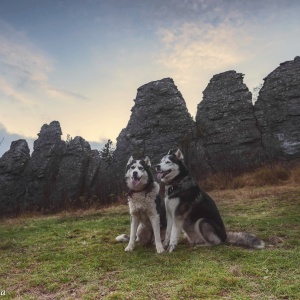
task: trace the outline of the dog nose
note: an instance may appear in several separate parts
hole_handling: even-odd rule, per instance
[[[159,171],[161,167],[160,165],[156,165],[156,167],[155,167],[157,171]]]
[[[133,173],[134,178],[135,176],[136,178],[138,174],[135,170]]]

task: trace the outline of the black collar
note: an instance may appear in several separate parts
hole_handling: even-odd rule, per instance
[[[179,187],[183,179],[187,176],[188,176],[188,172],[183,172],[185,173],[182,173],[178,175],[171,181],[172,183],[168,189],[167,194],[169,195]]]
[[[178,188],[179,184],[175,185],[172,185],[168,188],[167,193],[169,195],[175,190]]]

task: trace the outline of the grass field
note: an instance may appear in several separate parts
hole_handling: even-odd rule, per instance
[[[67,212],[52,216],[23,216],[13,219],[2,219],[0,225],[0,299],[160,299],[300,299],[300,272],[299,268],[300,254],[299,226],[300,222],[300,187],[296,185],[278,187],[259,187],[210,192],[217,204],[223,217],[227,229],[232,231],[245,230],[257,234],[266,241],[266,250],[252,250],[223,244],[215,247],[206,247],[190,248],[183,239],[174,253],[156,254],[154,246],[147,248],[138,245],[133,253],[124,253],[124,244],[115,242],[115,236],[129,232],[129,218],[127,206],[123,205],[97,210]]]

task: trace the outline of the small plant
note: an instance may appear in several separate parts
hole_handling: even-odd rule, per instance
[[[115,149],[113,146],[113,142],[109,139],[102,149],[99,152],[100,157],[105,160],[105,161],[110,163],[113,159],[113,156]]]
[[[66,144],[68,144],[74,139],[69,135],[71,134],[67,134],[66,140]]]

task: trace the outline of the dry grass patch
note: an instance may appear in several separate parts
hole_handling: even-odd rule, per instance
[[[272,186],[295,185],[300,185],[300,165],[298,164],[292,166],[287,164],[286,165],[279,163],[278,164],[268,165],[260,167],[253,171],[238,175],[234,176],[233,174],[229,173],[219,173],[213,174],[204,179],[200,181],[200,185],[202,186],[204,190],[210,191],[215,190],[219,190],[238,189],[246,187],[259,187]]]

